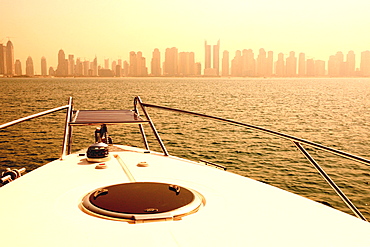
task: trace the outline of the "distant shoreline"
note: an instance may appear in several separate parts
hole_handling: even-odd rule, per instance
[[[298,77],[300,76],[292,77],[282,77],[274,76],[264,77],[238,76],[183,76],[135,76],[119,77],[111,76],[113,77],[99,76],[44,76],[40,75],[30,76],[25,75],[19,76],[4,76],[0,75],[0,79],[31,79],[35,78],[40,79],[44,78],[61,79],[65,78],[72,79],[86,79],[111,78],[111,79],[140,78],[194,78],[204,79],[209,78],[218,78],[222,79],[233,78],[243,78],[248,79],[246,78],[255,79],[298,79],[331,78],[370,78],[370,76],[357,76],[347,77],[319,76],[312,76]]]

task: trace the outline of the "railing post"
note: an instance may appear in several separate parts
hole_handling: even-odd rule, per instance
[[[136,96],[134,102],[135,107],[135,111],[137,111],[137,104],[138,102],[141,108],[144,113],[144,114],[149,122],[150,127],[151,127],[154,134],[161,147],[164,154],[164,155],[168,156],[169,155],[167,150],[157,131],[150,117],[142,103],[142,102],[139,96]]]
[[[68,102],[68,106],[66,116],[65,125],[64,136],[63,141],[61,158],[59,159],[63,160],[66,155],[70,154],[71,150],[71,128],[70,123],[73,111],[73,102],[72,97],[70,97]]]
[[[149,146],[145,133],[144,129],[142,125],[143,124],[139,124],[139,129],[142,136],[143,142],[145,146],[146,150],[150,150]],[[138,116],[140,115],[138,111],[137,106],[138,100],[140,100],[141,101],[139,97],[138,96],[134,98],[134,111]]]
[[[330,177],[321,167],[310,155],[302,145],[298,142],[293,141],[293,142],[302,153],[316,169],[325,180],[333,189],[343,201],[352,211],[357,217],[365,221],[367,221],[366,219],[356,207],[347,197],[335,183]]]

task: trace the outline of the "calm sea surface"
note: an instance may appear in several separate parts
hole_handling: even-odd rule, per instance
[[[144,102],[184,109],[231,119],[263,127],[312,141],[370,159],[370,79],[289,79],[161,78],[85,79],[65,79],[61,78],[49,79],[0,79],[1,123],[67,104],[69,96],[74,97],[74,109],[133,109],[133,97],[139,95]],[[170,154],[194,160],[206,160],[227,166],[228,170],[278,187],[330,205],[345,212],[351,213],[315,170],[297,150],[291,142],[239,127],[226,125],[190,116],[148,109]],[[60,156],[65,115],[61,112],[20,124],[0,131],[0,169],[25,167],[30,171]],[[316,150],[308,149],[317,161],[341,188],[367,218],[370,219],[370,167]],[[124,127],[110,127],[109,132],[115,143],[134,145],[142,147],[137,129],[130,126]],[[74,132],[74,151],[85,148],[94,141],[93,127],[75,127]],[[160,151],[153,142],[150,148]]]

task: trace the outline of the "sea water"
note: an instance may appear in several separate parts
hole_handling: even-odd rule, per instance
[[[74,98],[74,109],[133,109],[133,98],[139,95],[144,102],[188,110],[234,120],[262,127],[312,141],[369,159],[370,127],[370,79],[361,78],[198,78],[16,78],[0,78],[1,124],[18,118],[67,104],[70,96]],[[170,154],[197,161],[204,160],[226,166],[228,170],[304,196],[349,213],[350,211],[291,142],[241,127],[227,125],[210,120],[153,109],[148,110]],[[65,115],[63,111],[19,124],[0,131],[0,169],[25,167],[30,171],[60,156],[64,127]],[[307,148],[311,154],[366,217],[370,219],[370,165],[358,163],[313,149]],[[137,126],[109,126],[109,132],[115,143],[143,147]],[[79,151],[94,142],[94,126],[74,127],[73,151]],[[154,138],[149,135],[150,146],[153,150],[160,151],[157,145],[153,142]],[[150,130],[146,127],[146,132],[150,135]],[[271,198],[271,207],[275,202]]]

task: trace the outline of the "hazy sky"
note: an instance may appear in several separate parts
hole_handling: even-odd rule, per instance
[[[207,40],[209,44],[216,44],[219,38],[221,42],[221,53],[225,50],[230,51],[230,57],[234,56],[236,50],[253,49],[256,57],[260,48],[274,52],[274,61],[280,51],[287,55],[291,51],[307,53],[305,57],[326,60],[340,50],[345,54],[351,49],[355,52],[357,61],[359,61],[361,51],[370,50],[370,0],[198,0],[157,0],[39,0],[0,0],[0,43],[6,43],[9,36],[15,48],[15,59],[20,59],[23,67],[28,56],[32,56],[35,66],[36,72],[40,72],[40,58],[45,55],[49,66],[56,66],[58,50],[63,49],[67,55],[72,54],[82,59],[93,60],[96,54],[99,63],[103,64],[103,58],[127,60],[130,51],[142,51],[149,67],[153,48],[159,48],[163,59],[165,49],[176,46],[180,51],[195,52],[196,58],[204,67],[204,41]]]

